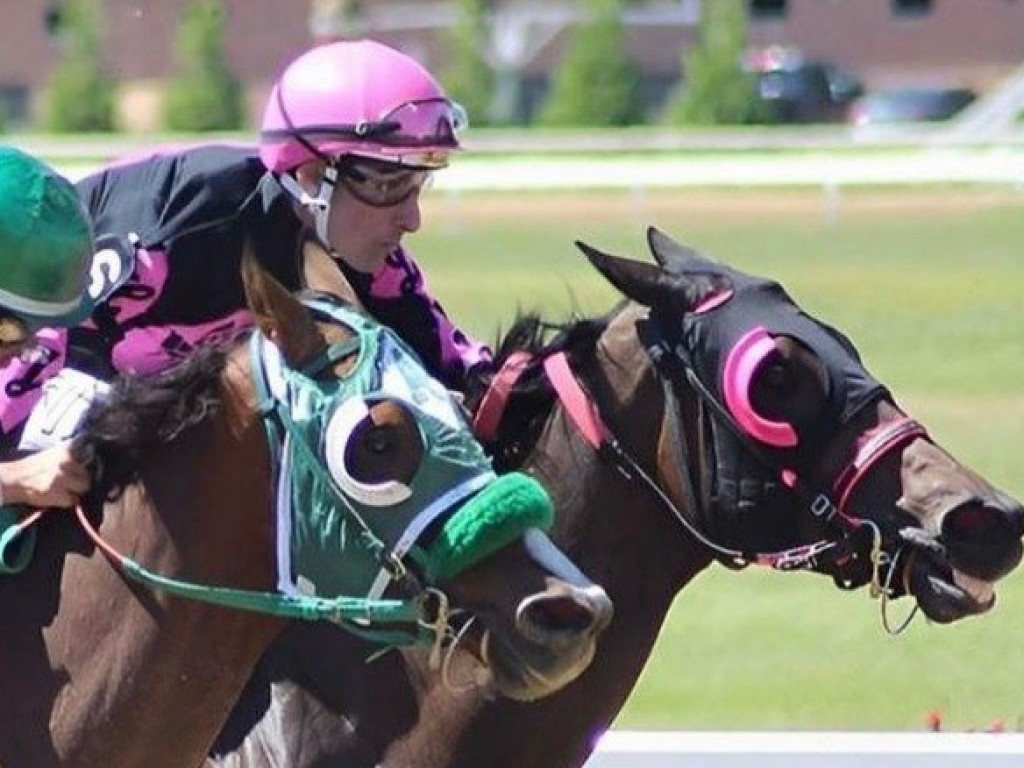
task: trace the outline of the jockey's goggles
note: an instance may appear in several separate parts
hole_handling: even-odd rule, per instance
[[[358,159],[346,157],[337,166],[339,184],[361,202],[372,207],[382,208],[395,206],[403,202],[423,187],[431,177],[431,171],[422,169],[410,169],[391,163],[379,162],[362,158]]]
[[[407,102],[376,120],[363,122],[349,129],[351,134],[383,146],[406,148],[435,147],[456,149],[458,145],[458,136],[468,125],[467,113],[461,105],[444,98],[432,98]]]

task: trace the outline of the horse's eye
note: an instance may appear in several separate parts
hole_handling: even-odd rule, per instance
[[[797,389],[793,369],[787,361],[775,356],[773,360],[767,362],[759,370],[751,383],[750,400],[755,412],[763,417],[791,424],[794,397]]]
[[[778,360],[768,365],[760,372],[757,382],[758,386],[776,390],[780,389],[784,389],[791,385],[792,379],[788,366],[782,361]]]
[[[780,351],[767,359],[757,373],[751,385],[750,399],[755,412],[766,418],[796,426],[814,424],[819,417],[825,399],[824,374],[819,358],[810,350],[798,342],[788,339],[778,341]]]
[[[397,444],[395,431],[392,427],[386,426],[383,427],[371,426],[366,431],[364,438],[360,441],[362,445],[363,449],[374,455],[382,456],[386,455],[395,448]]]
[[[340,405],[331,417],[326,429],[324,445],[327,465],[341,490],[350,497],[370,506],[392,506],[408,499],[412,492],[410,484],[422,460],[424,449],[415,420],[409,410],[395,401],[366,402],[354,397]]]

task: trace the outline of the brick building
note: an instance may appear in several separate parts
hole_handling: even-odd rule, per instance
[[[156,126],[163,81],[174,72],[174,42],[184,0],[98,0],[102,8],[102,31],[105,69],[119,81],[119,124],[130,130],[150,129]],[[244,81],[252,113],[258,114],[276,71],[295,54],[310,44],[310,0],[222,0],[227,15],[226,52],[229,68]],[[60,0],[18,0],[6,4],[0,35],[0,97],[8,115],[17,122],[27,120],[39,107],[40,95],[60,54],[61,42],[56,23],[60,9]]]
[[[869,88],[910,82],[987,88],[1024,64],[1024,0],[747,0],[751,45],[790,45],[811,57],[830,60],[858,75]],[[252,114],[257,116],[274,75],[285,61],[315,40],[369,35],[398,46],[433,67],[442,63],[447,50],[441,33],[456,20],[456,3],[428,0],[223,0],[227,15],[227,55],[230,68],[245,82]],[[120,83],[119,120],[128,129],[143,130],[155,127],[162,81],[173,72],[173,47],[177,22],[186,0],[97,0],[103,7],[106,66]],[[491,63],[506,72],[517,85],[518,110],[529,114],[542,96],[550,76],[564,52],[572,25],[583,18],[585,4],[579,0],[490,0],[494,31],[489,52]],[[52,29],[62,0],[19,0],[6,4],[0,36],[0,98],[15,120],[32,115],[60,49],[60,39]],[[630,54],[645,73],[649,99],[658,100],[678,81],[682,55],[695,38],[703,0],[635,0],[627,5],[624,17]]]

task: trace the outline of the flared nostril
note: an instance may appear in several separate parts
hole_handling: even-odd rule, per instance
[[[536,602],[527,609],[526,619],[538,626],[559,631],[567,631],[584,632],[594,623],[594,616],[588,607],[568,598],[558,598]]]
[[[941,523],[941,539],[948,553],[948,564],[965,575],[990,581],[1003,577],[1020,563],[1022,554],[1022,534],[1024,519],[1020,505],[1012,504],[996,506],[974,503],[963,505],[947,513]]]
[[[530,634],[579,636],[588,635],[607,626],[612,613],[611,602],[603,590],[590,588],[586,589],[575,589],[562,594],[537,595],[523,602],[518,612],[518,620],[522,628]]]
[[[979,504],[965,504],[948,512],[942,519],[942,538],[947,541],[972,542],[995,541],[1012,537],[1020,538],[1022,521],[1018,509],[1016,514],[1010,513],[1003,509]]]

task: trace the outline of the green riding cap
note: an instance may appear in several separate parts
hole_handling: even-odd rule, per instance
[[[94,308],[88,293],[89,273],[94,248],[91,227],[85,210],[72,184],[43,162],[13,147],[1,146],[0,151],[0,306],[21,318],[32,329],[45,326],[71,326],[85,319]]]

